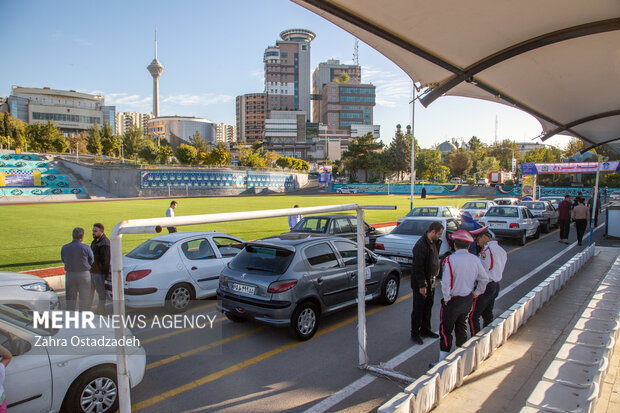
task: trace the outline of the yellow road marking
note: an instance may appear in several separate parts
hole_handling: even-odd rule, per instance
[[[195,349],[189,350],[180,354],[163,359],[156,362],[151,363],[146,366],[146,370],[161,366],[180,359],[208,350],[217,346],[222,345],[227,343],[253,334],[257,332],[265,329],[265,327],[260,327],[220,340],[216,342],[205,345]]]
[[[188,327],[188,328],[177,330],[147,339],[140,339],[140,343],[141,345],[153,342],[162,339],[166,338],[197,329],[197,327]],[[224,317],[219,317],[219,318],[214,319],[213,324],[224,321]]]
[[[190,313],[203,309],[215,306],[218,303],[212,302],[214,303],[208,303],[197,307],[187,312]],[[147,324],[153,321],[155,317],[156,316],[153,316],[145,321]],[[136,333],[140,333],[142,331],[139,331]]]
[[[534,240],[528,244],[527,242],[526,245],[520,246],[509,251],[509,252],[506,253],[509,254],[520,249],[533,244],[547,237],[552,235],[559,230],[557,230],[552,231],[547,234],[543,236],[538,238],[539,239]]]
[[[163,401],[199,387],[258,363],[285,351],[305,343],[299,341],[295,341],[261,354],[257,356],[219,371],[213,373],[160,394],[135,404],[132,407],[132,411],[135,411],[147,408]],[[317,337],[327,334],[353,322],[357,320],[357,316],[354,316],[319,331],[314,335]],[[365,314],[368,316],[390,307],[383,306],[372,309]],[[412,292],[394,301],[394,304],[401,302],[411,297]]]

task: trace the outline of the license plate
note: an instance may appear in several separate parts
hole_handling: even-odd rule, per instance
[[[506,228],[506,224],[504,223],[489,223],[490,228]]]
[[[412,260],[408,258],[402,257],[390,257],[395,261],[400,263],[404,263],[408,264],[412,262]]]
[[[243,284],[231,283],[231,287],[233,291],[237,292],[241,292],[249,294],[255,294],[256,287],[245,285]]]

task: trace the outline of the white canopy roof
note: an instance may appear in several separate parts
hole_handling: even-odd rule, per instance
[[[423,90],[419,100],[425,107],[444,94],[490,100],[517,107],[535,116],[543,126],[543,141],[558,133],[582,139],[587,146],[620,140],[620,0],[472,0],[467,2],[428,0],[292,0],[341,27],[376,49],[403,69]]]

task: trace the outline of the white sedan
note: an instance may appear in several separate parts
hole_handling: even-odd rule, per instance
[[[460,220],[456,218],[438,217],[425,217],[421,216],[416,217],[405,218],[402,223],[393,229],[389,234],[377,238],[374,252],[407,266],[411,266],[413,261],[413,248],[416,243],[427,231],[431,223],[435,221],[441,222],[445,229],[442,236],[442,244],[439,253],[440,258],[451,249],[447,240],[447,235],[459,230]]]
[[[336,192],[340,194],[355,194],[359,193],[359,189],[358,188],[348,187],[340,187],[339,189],[338,187]]]
[[[538,238],[540,233],[539,221],[526,206],[494,206],[488,210],[484,216],[479,222],[482,225],[488,225],[495,235],[499,238],[509,238],[516,239],[520,245],[524,245],[529,237]]]
[[[115,412],[118,407],[118,389],[116,375],[116,358],[115,347],[101,346],[71,345],[76,340],[102,339],[104,342],[115,339],[114,330],[110,328],[85,329],[65,328],[48,331],[33,327],[32,321],[26,313],[0,305],[0,344],[12,351],[13,357],[5,372],[4,388],[10,413],[69,412]],[[127,345],[130,387],[138,385],[143,380],[146,364],[146,357],[144,349],[138,345]],[[128,339],[133,337],[128,330]]]
[[[124,289],[126,306],[135,308],[166,306],[171,312],[182,312],[190,305],[192,300],[214,296],[219,283],[219,274],[224,267],[243,247],[244,240],[224,233],[200,231],[187,231],[163,235],[150,239],[123,256]],[[108,296],[112,299],[111,282],[107,281]]]
[[[399,224],[405,219],[411,217],[423,216],[436,217],[447,217],[460,218],[460,214],[459,210],[453,207],[449,206],[421,206],[414,208],[404,217],[398,219],[397,221]]]
[[[23,309],[29,311],[36,310],[41,311],[55,310],[59,308],[59,300],[57,295],[45,280],[35,275],[0,271],[0,303],[11,307]]]
[[[460,213],[467,212],[471,215],[474,220],[478,221],[491,207],[497,205],[492,201],[468,201],[460,209]]]

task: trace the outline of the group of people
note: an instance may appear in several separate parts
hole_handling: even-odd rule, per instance
[[[61,250],[61,258],[64,264],[65,272],[66,307],[68,311],[91,311],[92,304],[95,290],[98,296],[97,313],[104,315],[106,299],[105,282],[111,273],[110,263],[111,259],[110,252],[110,242],[104,231],[104,226],[100,223],[94,223],[92,230],[93,239],[90,246],[83,243],[85,231],[80,227],[74,228],[72,232],[73,241],[64,245]]]
[[[500,283],[507,259],[506,251],[497,243],[487,226],[470,231],[458,230],[450,237],[454,242],[455,252],[447,257],[440,264],[438,255],[440,250],[444,228],[441,222],[436,221],[431,223],[427,231],[413,247],[413,266],[411,280],[411,285],[413,292],[413,309],[411,315],[411,339],[416,344],[423,344],[423,337],[440,338],[440,361],[444,359],[451,350],[454,332],[456,347],[462,346],[468,338],[468,327],[472,336],[481,330],[480,317],[484,328],[492,322],[494,302],[499,293]],[[439,275],[442,269],[441,286],[442,293],[439,335],[431,330],[431,317],[434,300],[434,290],[435,280]],[[468,251],[474,241],[480,253],[476,255]]]
[[[581,246],[587,225],[593,214],[594,220],[594,226],[598,226],[598,217],[600,209],[600,199],[597,199],[597,206],[593,212],[594,204],[594,198],[589,199],[587,205],[582,193],[580,191],[572,203],[570,196],[566,194],[563,201],[558,204],[558,224],[560,228],[560,237],[559,242],[569,244],[570,222],[574,222],[577,235],[577,243]]]

